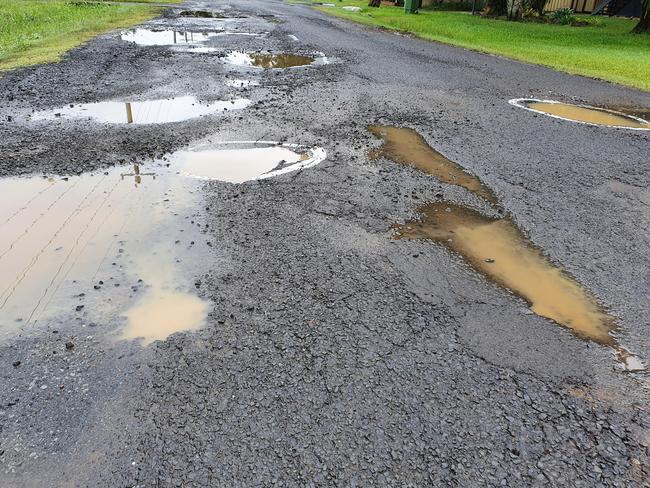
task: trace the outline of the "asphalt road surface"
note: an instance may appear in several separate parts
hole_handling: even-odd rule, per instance
[[[485,278],[448,248],[425,240],[394,240],[391,225],[414,219],[422,202],[442,200],[470,206],[489,214],[491,208],[470,192],[384,158],[368,157],[379,142],[366,128],[373,123],[416,129],[431,146],[479,178],[533,243],[600,300],[619,323],[618,341],[645,363],[649,362],[650,133],[579,124],[540,115],[509,105],[508,99],[527,97],[642,109],[650,108],[650,95],[607,83],[351,24],[302,6],[274,1],[190,1],[150,23],[149,28],[201,33],[230,28],[232,34],[201,37],[201,49],[132,43],[114,31],[68,53],[60,63],[12,71],[0,77],[0,176],[47,175],[57,181],[87,172],[101,177],[117,165],[157,161],[161,168],[174,151],[222,141],[278,141],[326,150],[321,164],[264,180],[235,183],[200,180],[186,215],[203,247],[176,261],[191,262],[175,279],[210,306],[204,327],[147,343],[123,338],[122,304],[140,298],[138,275],[118,287],[68,280],[63,308],[38,322],[3,320],[0,347],[0,485],[4,487],[431,486],[505,486],[650,487],[650,394],[648,373],[623,371],[611,348],[578,338],[569,330],[531,312],[525,301]],[[115,125],[59,116],[43,121],[29,115],[81,103],[130,99],[146,100],[191,95],[204,102],[247,99],[251,105],[225,113],[163,124]],[[230,63],[232,51],[311,54],[320,61],[307,67],[264,69]],[[221,11],[228,19],[197,19],[178,16],[186,8]],[[185,239],[163,231],[140,247],[164,240],[186,245]],[[114,255],[133,251],[126,243]]]

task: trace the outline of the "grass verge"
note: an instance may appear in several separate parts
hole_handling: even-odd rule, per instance
[[[141,23],[156,16],[161,10],[153,6],[144,4],[111,4],[107,3],[60,0],[0,0],[0,71],[14,68],[59,60],[63,53],[96,36],[116,28],[126,27]]]
[[[402,8],[383,5],[379,8],[367,8],[367,1],[353,0],[333,1],[335,7],[315,7],[324,12],[367,25],[377,26],[413,34],[425,39],[437,41],[478,51],[496,54],[522,61],[546,66],[565,72],[597,78],[645,90],[650,92],[650,36],[630,33],[637,21],[623,18],[598,17],[596,25],[577,27],[527,22],[510,22],[473,16],[466,12],[422,11],[416,15],[406,15]],[[342,6],[355,6],[363,8],[360,12],[345,11]]]

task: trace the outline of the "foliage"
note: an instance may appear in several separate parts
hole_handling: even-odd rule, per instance
[[[158,10],[150,6],[129,4],[116,5],[107,3],[55,0],[42,1],[34,0],[0,0],[0,70],[46,62],[56,61],[64,52],[97,35],[112,29],[142,22],[154,16]]]
[[[650,36],[630,34],[636,21],[623,18],[598,17],[598,25],[587,25],[577,28],[569,28],[540,20],[532,22],[510,22],[479,16],[472,16],[465,12],[452,12],[421,10],[419,15],[405,15],[403,9],[382,5],[381,9],[366,9],[361,12],[349,12],[339,8],[321,8],[323,12],[353,20],[362,23],[414,34],[423,38],[508,57],[522,61],[544,65],[563,71],[607,80],[650,91]],[[364,6],[367,0],[344,0],[340,5]],[[578,23],[585,23],[592,17],[577,15]]]
[[[574,11],[570,8],[562,8],[552,12],[549,17],[552,23],[563,25],[570,25],[574,24],[577,20],[576,16],[574,15]]]

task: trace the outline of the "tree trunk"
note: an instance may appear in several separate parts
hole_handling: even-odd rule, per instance
[[[369,0],[368,6],[371,7],[380,7],[381,1],[382,0]]]
[[[639,22],[638,23],[633,30],[634,33],[646,33],[650,32],[650,0],[644,0],[642,3],[642,8]]]

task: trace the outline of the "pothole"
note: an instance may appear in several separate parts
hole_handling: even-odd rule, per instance
[[[184,96],[176,98],[126,102],[118,101],[110,101],[73,105],[67,107],[35,113],[30,117],[34,120],[54,120],[64,118],[81,119],[88,118],[100,123],[123,124],[158,124],[178,122],[209,115],[244,109],[252,103],[249,99],[241,98],[226,101],[200,102],[193,96]]]
[[[512,292],[526,301],[532,312],[571,330],[579,337],[612,347],[617,360],[629,371],[637,371],[645,368],[641,360],[619,344],[614,334],[618,327],[615,318],[606,312],[593,295],[559,267],[553,264],[521,231],[510,218],[493,219],[467,207],[443,201],[425,204],[417,209],[421,219],[393,226],[396,239],[426,239],[443,245],[459,255],[475,270],[499,286]],[[410,165],[445,182],[461,186],[494,204],[498,204],[492,192],[476,178],[463,172],[461,167],[445,158],[427,144],[415,131],[393,127],[374,126],[369,129],[384,140],[384,145],[373,157],[382,156],[397,163]]]
[[[283,174],[314,166],[325,160],[325,151],[321,148],[302,148],[289,144],[279,145],[275,143],[241,142],[235,144],[229,143],[220,144],[218,148],[184,151],[179,151],[172,156],[172,162],[184,175],[201,179],[211,179],[234,183],[241,183],[247,181],[271,178]]]
[[[202,43],[218,35],[221,31],[198,32],[194,31],[180,31],[167,29],[137,28],[121,32],[120,36],[122,40],[144,46],[167,46],[183,44],[197,44]]]
[[[179,16],[183,17],[198,18],[215,18],[222,19],[227,17],[223,13],[219,12],[215,12],[203,10],[184,10],[179,13]]]
[[[0,333],[6,335],[58,317],[70,322],[72,316],[85,327],[119,327],[121,338],[141,338],[145,343],[164,338],[173,332],[200,328],[211,305],[197,296],[202,282],[190,279],[202,276],[206,259],[218,259],[218,245],[213,244],[202,221],[201,188],[206,177],[235,182],[271,177],[313,166],[325,158],[324,150],[289,144],[238,142],[216,144],[202,151],[179,151],[168,160],[63,178],[0,178],[0,194],[4,195],[0,213]]]
[[[447,158],[429,146],[420,134],[412,129],[388,126],[370,126],[368,130],[383,141],[382,145],[371,153],[371,160],[380,157],[384,157],[400,164],[414,167],[423,172],[433,176],[445,183],[460,186],[492,203],[496,203],[497,199],[489,189],[475,176],[467,172],[463,167]]]
[[[323,55],[314,56],[310,55],[303,55],[287,53],[274,54],[270,53],[252,53],[233,51],[225,55],[225,61],[231,64],[242,66],[249,66],[267,69],[274,68],[290,68],[314,65],[328,64],[328,59]]]
[[[512,105],[532,111],[541,114],[564,120],[592,125],[641,130],[650,130],[650,122],[639,117],[611,109],[571,104],[549,100],[527,99],[514,99],[509,101]]]

